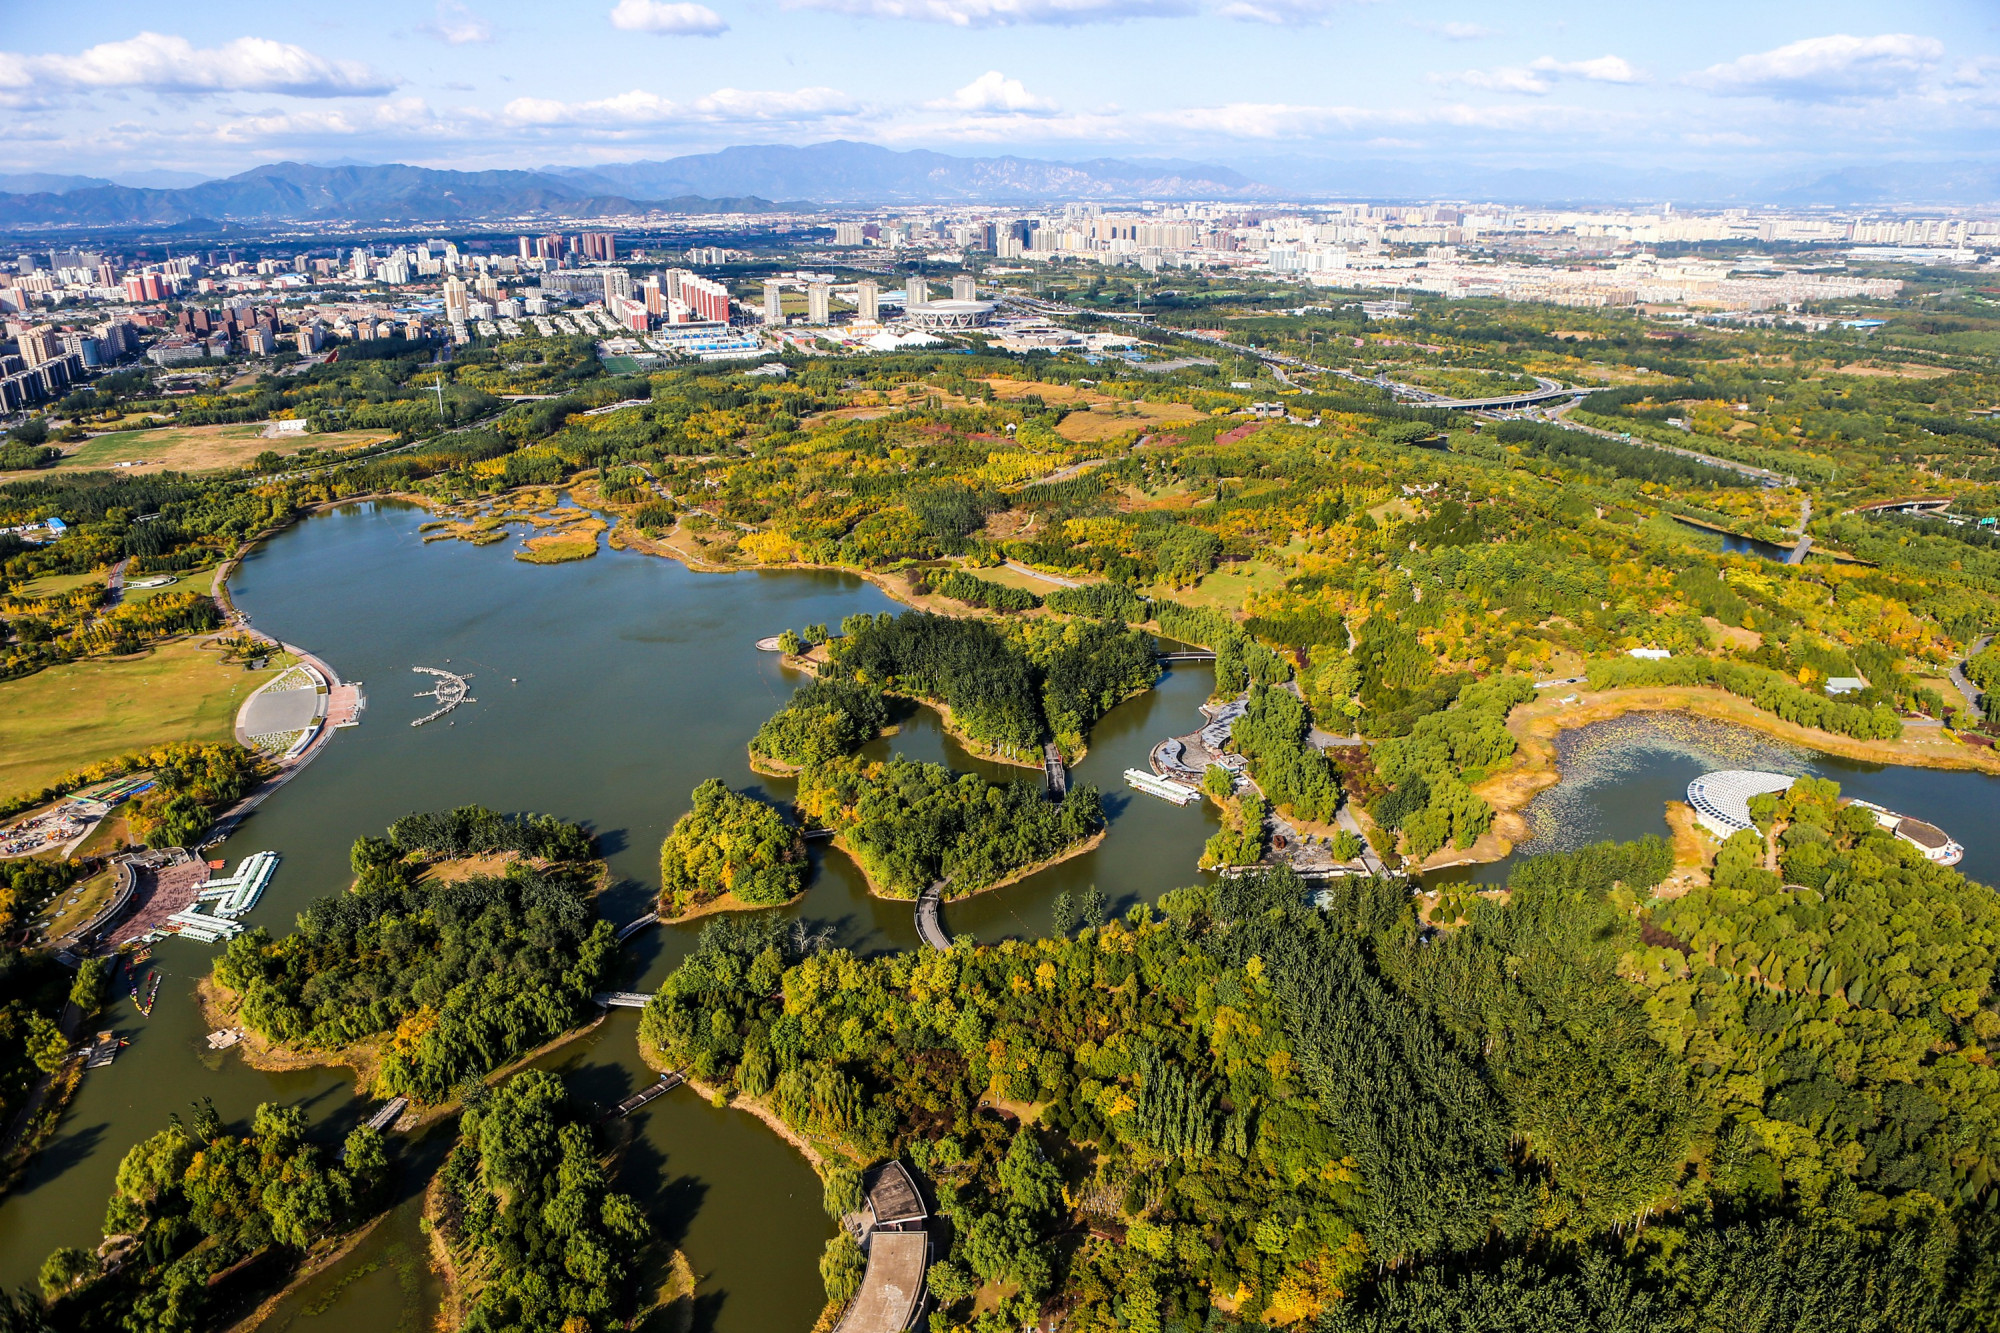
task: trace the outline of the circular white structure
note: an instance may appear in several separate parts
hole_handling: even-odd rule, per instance
[[[1748,809],[1748,801],[1753,796],[1787,791],[1797,779],[1791,775],[1755,770],[1725,770],[1705,774],[1690,782],[1687,789],[1688,801],[1702,825],[1722,839],[1755,826]]]
[[[906,313],[909,319],[922,327],[950,329],[980,327],[990,323],[995,309],[995,303],[975,300],[941,300],[913,305]]]

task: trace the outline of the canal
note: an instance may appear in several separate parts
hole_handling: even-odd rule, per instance
[[[658,847],[697,783],[711,776],[788,804],[793,786],[749,771],[745,743],[803,678],[752,645],[782,628],[901,608],[863,579],[821,571],[695,574],[668,560],[606,550],[590,561],[538,567],[511,559],[512,544],[422,543],[418,508],[380,503],[347,507],[303,522],[250,555],[231,588],[259,629],[311,650],[367,689],[368,711],[220,848],[231,866],[254,850],[276,850],[284,861],[249,922],[283,934],[310,899],[346,888],[350,842],[408,812],[467,804],[548,813],[591,825],[614,875],[599,910],[616,923],[648,912],[658,887]],[[120,999],[106,1021],[131,1042],[113,1067],[89,1075],[55,1138],[0,1207],[0,1284],[32,1283],[41,1259],[57,1245],[94,1245],[118,1163],[132,1145],[206,1097],[226,1119],[243,1120],[264,1100],[304,1106],[323,1141],[334,1142],[365,1112],[344,1070],[259,1073],[231,1053],[210,1053],[193,990],[215,955],[206,946],[170,939],[155,950],[166,981],[149,1020]],[[816,1259],[831,1231],[812,1170],[748,1114],[716,1110],[684,1088],[636,1115],[620,1184],[649,1208],[658,1236],[683,1250],[700,1278],[697,1327],[720,1332],[809,1328],[822,1302]],[[1117,909],[1197,878],[1193,866],[1217,819],[1208,807],[1176,807],[1131,793],[1119,776],[1164,735],[1190,729],[1212,685],[1211,668],[1180,666],[1102,720],[1074,777],[1104,791],[1111,831],[1097,849],[1013,887],[945,907],[947,929],[986,940],[1046,932],[1055,894],[1098,886]],[[412,1194],[343,1261],[281,1305],[271,1326],[312,1330],[428,1329],[436,1301]],[[809,894],[787,912],[833,928],[838,943],[866,953],[917,946],[911,905],[872,899],[847,858],[815,842]],[[637,1013],[617,1012],[591,1033],[545,1058],[580,1098],[608,1104],[652,1078],[636,1054]],[[1037,783],[1040,772],[973,761],[921,710],[873,749]],[[693,946],[700,923],[644,931],[627,946],[625,986],[652,990]],[[433,708],[419,665],[470,675],[473,702],[420,729],[408,724]],[[408,1183],[441,1151],[436,1132],[405,1148]]]

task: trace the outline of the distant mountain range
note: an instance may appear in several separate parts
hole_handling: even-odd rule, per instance
[[[396,165],[278,163],[180,188],[136,188],[93,177],[32,174],[0,177],[0,225],[177,226],[198,222],[268,223],[282,221],[465,221],[526,215],[568,217],[651,211],[702,214],[812,208],[813,203],[1160,199],[1262,197],[1270,192],[1232,169],[1189,162],[1098,160],[1070,163],[1010,157],[963,158],[922,151],[900,152],[860,143],[835,142],[806,147],[744,147],[675,159],[599,166],[465,172]]]
[[[401,165],[277,163],[205,182],[170,170],[131,174],[121,184],[99,177],[33,173],[0,176],[0,226],[201,228],[214,225],[314,221],[367,223],[468,222],[518,216],[577,217],[652,211],[691,214],[809,209],[816,205],[972,203],[1025,206],[1048,201],[1355,199],[1382,200],[1454,198],[1528,204],[1604,204],[1672,201],[1689,206],[1762,203],[1782,205],[1973,204],[2000,201],[2000,166],[1989,162],[1887,163],[1758,180],[1715,172],[1655,170],[1588,164],[1565,168],[1498,168],[1468,162],[1353,161],[1274,157],[1244,161],[1244,170],[1178,159],[1061,161],[1014,156],[968,157],[837,140],[805,147],[749,146],[663,160],[519,170],[453,171]]]
[[[1176,159],[1128,161],[1102,158],[1074,163],[1008,156],[974,159],[921,150],[898,151],[853,141],[831,141],[806,147],[747,146],[659,161],[642,161],[590,167],[547,167],[543,171],[597,191],[654,198],[672,195],[751,195],[810,199],[823,203],[1025,202],[1050,200],[1222,199],[1271,197],[1274,192],[1231,168]]]
[[[147,189],[76,177],[32,178],[45,186],[36,193],[0,192],[0,225],[180,226],[201,220],[220,222],[335,221],[355,222],[456,221],[534,214],[556,217],[589,216],[656,210],[685,213],[760,212],[781,207],[766,199],[689,197],[637,200],[547,173],[520,171],[458,172],[399,165],[322,167],[288,162],[258,167],[238,175],[183,188]]]

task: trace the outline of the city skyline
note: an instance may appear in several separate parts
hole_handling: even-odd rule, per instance
[[[391,162],[467,169],[627,162],[748,144],[808,144],[836,138],[975,156],[1194,158],[1287,184],[1323,163],[1429,170],[1445,189],[1454,171],[1677,171],[1755,178],[1927,160],[1989,163],[2000,118],[2000,24],[1989,5],[1947,0],[1904,7],[1892,19],[1858,2],[1759,6],[1414,5],[1326,0],[805,0],[707,5],[650,0],[598,0],[557,14],[502,0],[450,0],[398,8],[365,0],[334,12],[278,11],[226,3],[172,15],[129,3],[18,13],[0,45],[0,103],[12,121],[0,169],[172,183],[162,172],[220,177],[273,160]]]

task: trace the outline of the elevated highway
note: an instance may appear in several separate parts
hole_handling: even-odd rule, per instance
[[[1378,376],[1370,377],[1346,369],[1320,365],[1291,354],[1259,348],[1198,331],[1174,329],[1174,335],[1258,359],[1282,375],[1282,368],[1305,370],[1333,376],[1363,387],[1386,391],[1408,405],[1442,410],[1475,412],[1519,409],[1566,398],[1576,398],[1595,390],[1569,388],[1552,379],[1535,376],[1537,388],[1509,395],[1471,399],[1453,398],[1422,387]],[[1019,296],[1002,297],[1002,303],[1026,313],[1052,318],[1089,316],[1138,327],[1155,327],[1150,318],[1117,312],[1089,311],[1064,303]]]

